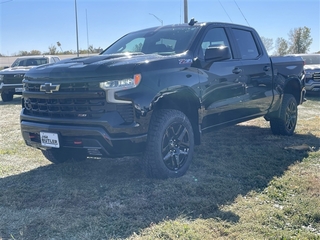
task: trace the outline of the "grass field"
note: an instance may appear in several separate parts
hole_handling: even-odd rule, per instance
[[[25,146],[21,136],[19,123],[20,101],[19,96],[9,103],[0,102],[0,239],[132,239],[202,239],[320,239],[320,98],[311,95],[308,101],[299,107],[299,118],[295,136],[289,137],[272,135],[268,124],[263,118],[254,120],[205,135],[201,146],[196,147],[194,159],[186,175],[177,179],[157,180],[145,178],[141,169],[139,158],[106,159],[89,159],[80,163],[71,162],[58,165],[53,165],[43,157],[40,151]]]

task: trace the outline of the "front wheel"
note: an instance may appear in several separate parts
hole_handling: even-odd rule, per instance
[[[289,94],[284,94],[280,111],[280,114],[278,118],[272,118],[270,121],[270,125],[272,133],[278,135],[292,135],[294,132],[297,122],[298,111],[297,106],[297,102],[293,95]]]
[[[194,136],[191,124],[188,118],[181,111],[175,110],[163,109],[155,112],[154,113],[151,120],[148,133],[148,137],[146,149],[144,156],[144,166],[146,174],[148,177],[164,179],[169,177],[174,178],[180,177],[184,175],[188,169],[191,163],[194,150]]]
[[[1,96],[3,102],[8,102],[13,100],[13,93],[9,92],[3,92],[2,91]]]
[[[55,164],[58,164],[73,160],[78,161],[82,161],[86,159],[87,157],[86,152],[81,149],[80,150],[66,149],[56,149],[52,148],[54,149],[41,150],[43,155],[51,162]]]

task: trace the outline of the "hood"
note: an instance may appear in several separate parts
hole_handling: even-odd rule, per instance
[[[66,80],[71,79],[75,79],[79,80],[84,79],[96,79],[108,77],[114,77],[134,74],[134,71],[139,71],[135,68],[143,66],[148,66],[148,69],[153,69],[156,65],[161,64],[164,68],[163,64],[170,67],[179,66],[180,60],[182,55],[171,55],[163,56],[156,54],[125,54],[116,54],[92,56],[66,59],[54,64],[49,64],[36,67],[32,69],[25,75],[25,79],[30,80],[50,79],[51,81],[64,79]],[[191,59],[188,61],[183,62],[191,64]],[[182,59],[185,59],[186,55],[183,55]]]
[[[34,66],[16,66],[18,67],[13,67],[7,68],[1,71],[0,72],[2,74],[9,74],[24,73],[28,72],[30,69],[36,67]]]
[[[304,68],[306,70],[320,70],[320,64],[313,64],[309,65],[305,65]]]

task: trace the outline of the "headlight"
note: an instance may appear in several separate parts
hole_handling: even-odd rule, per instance
[[[120,90],[128,89],[136,87],[140,83],[141,79],[141,74],[136,74],[131,78],[124,79],[118,80],[112,80],[100,83],[100,87],[105,90],[109,90],[113,89]]]
[[[305,71],[305,74],[307,78],[311,78],[313,73],[312,71]]]
[[[3,81],[4,75],[0,75],[0,81]]]
[[[124,90],[134,88],[138,86],[141,80],[141,74],[136,74],[132,77],[134,78],[129,78],[118,80],[111,80],[103,82],[100,83],[100,88],[101,88],[107,91],[106,98],[107,101],[113,103],[132,103],[130,102],[132,101],[115,99],[115,92],[122,90]]]

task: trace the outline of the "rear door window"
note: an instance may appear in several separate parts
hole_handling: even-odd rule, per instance
[[[249,31],[237,29],[232,29],[233,32],[237,43],[238,44],[242,60],[243,59],[253,59],[257,58],[260,54],[253,36],[251,32]]]

